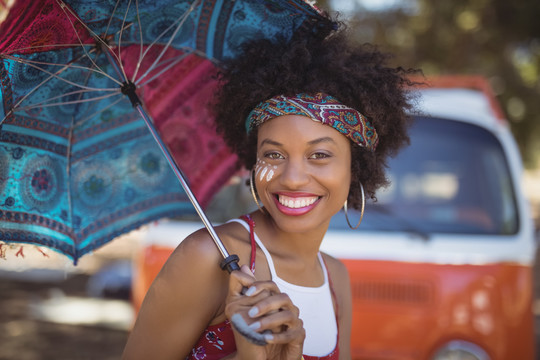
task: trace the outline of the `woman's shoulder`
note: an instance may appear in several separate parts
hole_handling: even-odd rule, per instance
[[[212,237],[206,228],[201,228],[183,239],[171,255],[168,261],[173,264],[186,262],[193,263],[199,269],[208,267],[212,269],[222,270],[216,264],[222,261],[222,256]],[[240,252],[245,252],[246,244],[249,244],[249,233],[239,224],[235,222],[229,222],[213,227],[219,239],[231,255]]]
[[[333,271],[336,272],[336,275],[343,275],[347,273],[348,273],[348,271],[344,263],[340,260],[326,253],[322,252],[321,253],[321,254],[327,267],[329,271]]]
[[[344,263],[340,260],[326,253],[320,252],[323,258],[331,281],[336,291],[343,288],[348,289],[350,285],[349,278],[348,270]]]

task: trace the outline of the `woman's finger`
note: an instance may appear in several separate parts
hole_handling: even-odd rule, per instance
[[[229,295],[236,295],[243,294],[247,288],[249,288],[256,280],[253,274],[246,265],[243,265],[239,271],[235,271],[231,272],[229,282]]]
[[[248,311],[248,315],[253,318],[264,316],[271,313],[278,311],[288,310],[297,318],[299,314],[299,309],[294,305],[288,295],[284,293],[275,293],[270,296],[260,297],[255,298],[258,302]]]
[[[248,287],[244,293],[244,295],[252,297],[258,295],[258,294],[266,291],[269,294],[277,294],[281,292],[275,283],[271,281],[258,281],[254,283],[249,287]]]
[[[259,317],[253,319],[253,322],[251,322],[250,327],[254,330],[259,332],[263,332],[269,330],[275,333],[281,333],[284,331],[291,329],[299,328],[303,327],[303,322],[298,316],[298,312],[296,308],[288,309],[271,312]]]
[[[271,334],[263,334],[265,341],[269,344],[286,344],[290,346],[296,345],[301,349],[305,339],[306,334],[302,324],[300,319],[300,325],[298,326],[288,328],[280,332],[275,332]]]

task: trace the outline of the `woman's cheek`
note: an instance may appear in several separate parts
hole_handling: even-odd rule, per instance
[[[264,181],[269,182],[274,176],[277,169],[277,166],[268,164],[264,160],[258,159],[255,168],[255,176],[260,182]]]

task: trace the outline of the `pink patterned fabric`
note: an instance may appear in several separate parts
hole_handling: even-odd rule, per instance
[[[77,31],[78,36],[74,33],[72,23],[78,23],[75,16],[70,10],[69,6],[65,5],[64,12],[58,5],[56,0],[44,0],[42,1],[15,1],[12,8],[9,10],[9,14],[2,26],[3,31],[0,40],[0,53],[9,54],[15,50],[19,54],[41,52],[53,50],[57,48],[46,45],[61,44],[71,44],[78,45],[81,43],[93,43],[93,39],[86,30],[82,26],[78,26]]]
[[[146,86],[142,86],[140,95],[147,110],[153,118],[162,138],[168,146],[175,160],[190,182],[190,187],[203,207],[207,205],[210,200],[236,171],[237,157],[230,151],[222,138],[215,132],[214,115],[210,112],[209,103],[218,84],[215,78],[217,69],[210,61],[195,55],[187,55],[178,50],[170,48],[165,53],[161,61],[183,57],[180,65],[169,69],[166,76],[161,76],[159,81],[150,81]],[[133,45],[125,48],[122,52],[122,59],[131,59],[139,56],[140,46]],[[135,61],[125,61],[124,67],[129,78],[135,70]],[[144,61],[138,71],[139,77],[151,65],[151,61]],[[163,49],[159,46],[153,46],[150,51],[158,53]],[[159,68],[144,79],[151,79],[153,74],[159,72]],[[145,58],[153,59],[153,55]]]

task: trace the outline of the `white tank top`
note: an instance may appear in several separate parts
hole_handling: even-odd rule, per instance
[[[338,331],[330,287],[328,277],[328,273],[321,254],[317,253],[324,275],[324,284],[318,287],[306,287],[292,284],[282,279],[277,275],[273,261],[271,256],[261,241],[255,233],[254,239],[265,255],[268,264],[272,279],[276,284],[282,293],[286,293],[290,298],[294,305],[299,308],[299,316],[303,323],[306,334],[303,351],[304,355],[321,357],[329,354],[336,348]],[[243,219],[235,219],[230,221],[241,223],[249,233],[249,226]]]

